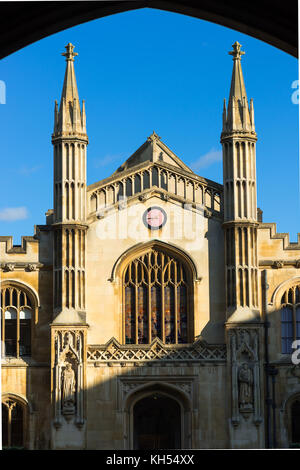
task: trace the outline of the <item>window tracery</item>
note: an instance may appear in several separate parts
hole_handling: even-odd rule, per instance
[[[34,306],[32,298],[22,288],[11,286],[5,287],[1,290],[1,316],[2,320],[1,331],[1,336],[3,348],[2,352],[3,356],[14,356],[12,357],[29,356],[31,353],[31,331]]]

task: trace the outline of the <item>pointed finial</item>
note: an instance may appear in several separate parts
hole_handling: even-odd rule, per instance
[[[162,139],[156,134],[157,133],[153,130],[152,134],[147,138],[148,141],[152,141],[152,142]]]
[[[245,53],[244,51],[241,51],[241,43],[240,45],[237,41],[231,46],[233,47],[233,51],[229,51],[229,54],[233,56],[233,60],[240,60],[242,55],[246,54]]]
[[[74,63],[74,57],[78,55],[78,53],[74,52],[74,50],[75,46],[73,44],[69,43],[65,46],[66,52],[61,54],[66,57],[66,61],[73,61]]]

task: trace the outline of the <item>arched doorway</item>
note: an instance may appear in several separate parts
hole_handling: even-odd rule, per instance
[[[136,402],[133,408],[133,445],[135,450],[160,449],[177,449],[181,448],[181,409],[179,403],[170,397],[159,393],[155,393],[143,398]]]

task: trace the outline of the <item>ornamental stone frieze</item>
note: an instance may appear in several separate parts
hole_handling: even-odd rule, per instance
[[[221,344],[219,345],[208,345],[204,340],[199,340],[194,343],[190,344],[170,345],[162,343],[160,339],[156,338],[150,345],[135,344],[129,345],[122,345],[113,337],[106,345],[94,346],[89,346],[87,352],[87,362],[94,365],[95,367],[103,365],[150,365],[153,363],[160,365],[174,363],[180,363],[188,361],[190,363],[202,361],[212,362],[217,361],[226,362],[226,346]]]

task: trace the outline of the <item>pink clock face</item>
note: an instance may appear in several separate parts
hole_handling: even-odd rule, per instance
[[[152,207],[147,210],[144,215],[144,219],[145,225],[152,229],[158,229],[162,227],[166,221],[166,213],[161,208],[157,207]]]

